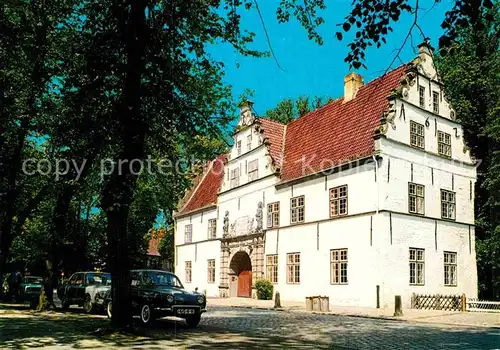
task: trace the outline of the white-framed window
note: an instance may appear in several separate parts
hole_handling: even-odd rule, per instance
[[[409,183],[409,191],[408,189],[409,197],[409,212],[416,214],[425,214],[425,186],[418,184],[413,183]]]
[[[256,159],[249,162],[248,163],[248,181],[250,181],[258,179],[258,159]]]
[[[299,284],[300,282],[300,253],[288,253],[287,256],[287,283],[290,284]]]
[[[275,227],[279,227],[280,221],[280,214],[279,209],[280,211],[280,206],[279,202],[273,202],[275,203],[271,203],[267,204],[267,227],[270,228]]]
[[[276,284],[278,283],[278,255],[267,255],[267,278],[271,283]]]
[[[330,251],[330,263],[331,279],[330,284],[347,284],[348,282],[347,267],[348,269],[348,249],[334,249]]]
[[[335,217],[349,214],[347,206],[348,202],[347,200],[348,190],[347,185],[343,185],[330,189],[330,217]]]
[[[447,133],[440,131],[438,131],[438,152],[439,154],[447,157],[451,157],[451,135]]]
[[[216,238],[216,228],[217,220],[215,219],[209,219],[208,222],[208,239],[212,239]]]
[[[247,137],[247,151],[250,151],[252,147],[252,134],[249,134]]]
[[[433,104],[433,112],[437,114],[439,114],[439,93],[435,91],[432,92]]]
[[[457,284],[457,253],[455,252],[446,252],[445,250],[444,255],[444,285],[447,286],[456,286]]]
[[[239,186],[240,174],[240,168],[238,167],[236,168],[231,170],[230,173],[230,188],[233,188]]]
[[[410,276],[409,281],[410,285],[424,285],[425,281],[425,250],[417,248],[409,248],[409,268]]]
[[[215,283],[215,259],[211,259],[207,260],[207,282],[210,283]]]
[[[295,223],[303,222],[304,220],[304,211],[305,205],[304,200],[304,196],[300,196],[292,198],[291,199],[291,214],[290,219],[292,224]]]
[[[441,189],[441,210],[442,218],[454,220],[455,218],[455,210],[456,204],[455,200],[456,200],[455,192],[450,191]]]
[[[419,103],[420,107],[426,108],[425,107],[425,87],[420,85],[418,86],[419,98]]]
[[[424,129],[424,125],[418,123],[413,121],[410,121],[410,144],[413,146],[420,148],[425,148]]]
[[[190,261],[186,261],[185,264],[185,283],[191,283],[192,279],[192,262]]]
[[[185,229],[184,242],[187,243],[191,243],[192,241],[192,224],[187,224],[189,225],[185,225]]]
[[[242,151],[242,144],[241,140],[239,141],[237,141],[237,154],[238,156],[241,155]]]

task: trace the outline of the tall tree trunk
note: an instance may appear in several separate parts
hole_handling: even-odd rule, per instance
[[[34,42],[25,48],[31,60],[28,64],[32,65],[31,76],[32,87],[29,95],[26,114],[19,116],[20,123],[16,141],[12,156],[8,161],[9,169],[7,173],[7,190],[5,204],[5,214],[4,221],[0,225],[0,284],[2,280],[10,246],[13,240],[12,234],[13,230],[13,219],[16,214],[15,203],[20,190],[17,186],[17,181],[21,168],[22,158],[25,142],[30,126],[32,120],[36,117],[38,112],[37,101],[43,89],[47,72],[47,67],[45,67],[45,61],[47,49],[47,34],[48,26],[47,22],[46,9],[42,4],[38,4],[34,2],[31,7],[34,16],[34,20],[41,24],[36,26],[34,34]],[[7,154],[5,147],[1,149],[2,154]],[[2,144],[6,147],[6,142]]]
[[[145,122],[141,119],[141,78],[144,67],[143,59],[145,40],[145,18],[146,0],[129,0],[128,11],[124,5],[121,12],[115,12],[119,17],[126,50],[127,61],[125,81],[121,104],[116,116],[123,128],[122,151],[117,155],[120,162],[116,162],[120,168],[115,167],[114,171],[110,176],[103,191],[102,206],[108,218],[108,237],[109,251],[108,262],[112,278],[112,326],[116,329],[130,329],[132,324],[132,316],[130,292],[130,278],[129,274],[130,266],[127,225],[129,212],[136,186],[138,166],[137,162],[131,163],[134,159],[144,160],[145,135],[147,130]]]

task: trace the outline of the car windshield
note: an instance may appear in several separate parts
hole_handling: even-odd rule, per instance
[[[25,279],[25,283],[36,284],[42,284],[43,280],[42,277],[28,276],[26,276]]]
[[[176,276],[172,274],[159,271],[141,271],[143,272],[133,274],[132,283],[133,285],[142,284],[140,285],[159,286],[165,286],[172,287],[183,288],[182,284]]]
[[[87,276],[87,283],[90,285],[98,284],[111,285],[111,275],[107,273],[88,273]]]

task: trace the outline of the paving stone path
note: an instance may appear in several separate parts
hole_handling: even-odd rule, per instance
[[[0,349],[19,349],[37,347],[52,349],[73,349],[77,348],[98,349],[124,348],[131,349],[160,349],[164,348],[195,349],[266,349],[270,348],[341,349],[500,349],[500,329],[479,327],[475,328],[456,327],[352,317],[251,309],[238,309],[227,307],[213,307],[204,315],[198,329],[188,329],[184,323],[168,319],[159,321],[151,329],[139,330],[139,335],[134,337],[119,335],[96,336],[93,331],[98,328],[105,328],[110,322],[102,315],[85,315],[81,309],[74,308],[64,313],[55,312],[43,314],[15,310],[11,311],[0,308]]]

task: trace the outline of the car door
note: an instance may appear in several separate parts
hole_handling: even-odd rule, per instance
[[[62,290],[60,294],[58,294],[58,296],[61,300],[66,299],[64,300],[70,301],[70,296],[71,292],[70,292],[73,282],[76,278],[76,274],[73,274],[61,288]]]
[[[70,279],[67,290],[66,291],[66,296],[67,300],[76,303],[78,303],[77,292],[80,285],[83,284],[83,273],[75,273]]]

